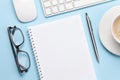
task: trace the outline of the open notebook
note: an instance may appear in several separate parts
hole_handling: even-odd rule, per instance
[[[84,30],[81,19],[80,15],[75,15],[77,16],[74,16],[66,18],[51,22],[38,25],[30,27],[28,29],[35,57],[38,70],[40,77],[41,80],[97,80],[96,77],[92,61],[90,54],[89,49],[85,35]]]

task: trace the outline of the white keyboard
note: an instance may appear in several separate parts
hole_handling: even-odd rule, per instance
[[[44,14],[46,17],[58,14],[70,11],[82,8],[94,5],[105,2],[106,2],[111,0],[41,0],[42,5],[44,13]]]

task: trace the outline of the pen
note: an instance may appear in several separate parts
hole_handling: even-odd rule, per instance
[[[86,14],[86,19],[89,31],[92,43],[94,50],[97,61],[99,64],[99,56],[98,51],[95,40],[92,27],[91,21],[87,13]]]

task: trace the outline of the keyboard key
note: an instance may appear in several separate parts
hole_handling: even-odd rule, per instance
[[[50,1],[46,1],[45,3],[44,1],[44,7],[48,7],[51,6],[51,2]]]
[[[59,3],[65,3],[65,0],[59,0]]]
[[[69,2],[73,0],[71,0],[66,0],[66,2]]]
[[[80,0],[76,0],[75,2],[74,0],[74,6],[76,7],[80,7],[81,5],[81,1]]]
[[[51,8],[53,13],[54,13],[58,12],[58,8],[55,6],[54,6]]]
[[[65,9],[64,4],[62,4],[58,6],[59,10],[60,11],[64,11]]]
[[[42,0],[45,1],[49,1],[47,0]]]
[[[66,9],[72,9],[73,7],[73,6],[72,2],[70,2],[66,4]]]
[[[52,0],[52,5],[57,5],[58,4],[57,0]]]
[[[47,15],[51,14],[52,13],[50,8],[46,8],[46,10],[45,11]]]

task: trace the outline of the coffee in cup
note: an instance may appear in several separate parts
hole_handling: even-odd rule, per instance
[[[120,15],[118,16],[114,19],[112,24],[111,27],[112,35],[116,42],[117,41],[119,44],[120,42]]]

